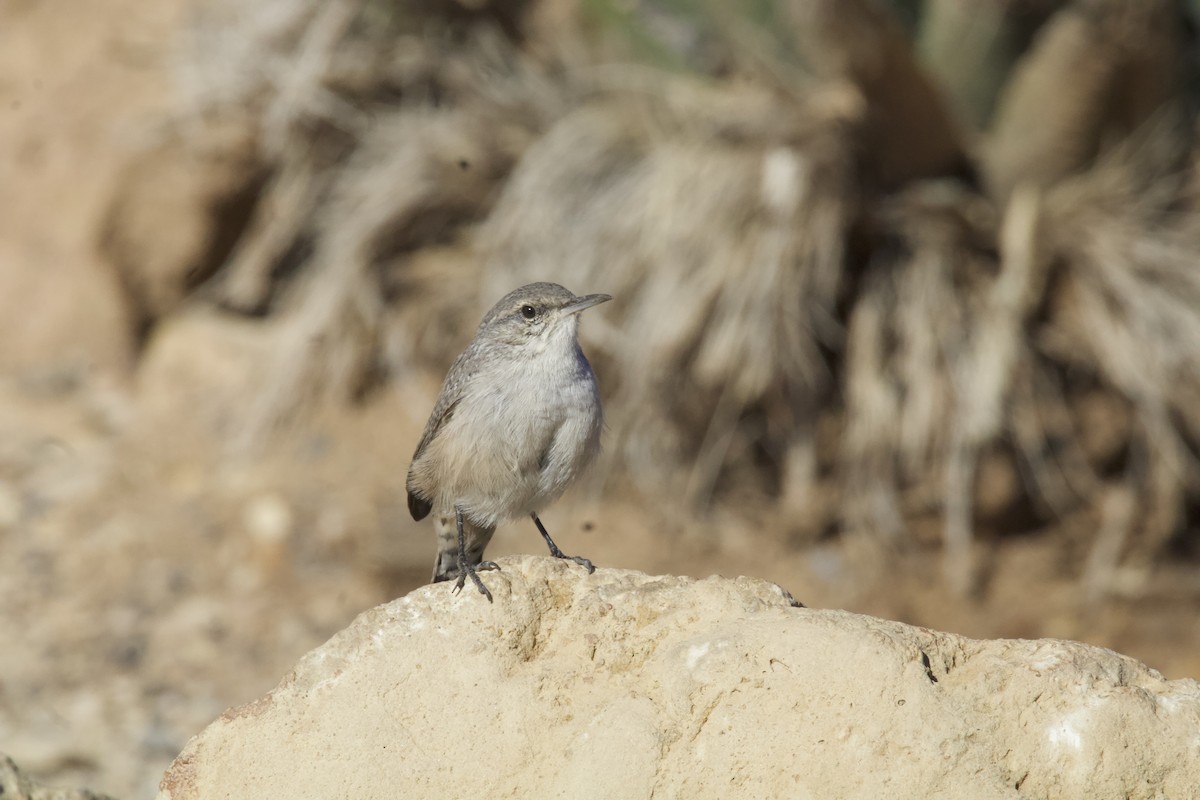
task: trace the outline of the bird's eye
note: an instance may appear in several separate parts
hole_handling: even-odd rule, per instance
[[[537,315],[537,311],[533,305],[524,305],[520,310],[523,317],[527,320],[533,320]]]

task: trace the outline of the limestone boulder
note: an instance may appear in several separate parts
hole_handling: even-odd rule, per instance
[[[774,584],[752,579],[659,577],[605,568],[589,576],[573,565],[547,558],[521,557],[501,560],[503,571],[485,573],[495,604],[469,588],[455,595],[448,584],[429,586],[362,614],[352,625],[306,656],[271,694],[225,715],[189,743],[163,778],[161,800],[227,797],[474,797],[687,798],[842,797],[1008,798],[1189,797],[1200,791],[1200,682],[1168,681],[1141,663],[1107,650],[1068,641],[981,641],[842,611],[803,608]]]

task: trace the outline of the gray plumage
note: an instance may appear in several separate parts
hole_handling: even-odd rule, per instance
[[[587,559],[563,556],[536,515],[557,498],[593,458],[599,447],[602,414],[595,376],[577,341],[578,313],[611,297],[607,295],[576,296],[556,283],[535,283],[520,288],[503,297],[484,317],[471,343],[455,361],[445,380],[415,453],[407,478],[408,505],[415,520],[434,514],[439,540],[433,581],[455,578],[460,589],[468,576],[489,600],[492,596],[474,572],[497,567],[481,559],[497,525],[527,514],[532,518],[553,554],[594,569]]]

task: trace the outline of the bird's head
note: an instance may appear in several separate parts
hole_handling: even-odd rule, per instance
[[[612,299],[608,294],[594,294],[578,297],[560,285],[546,281],[524,286],[511,292],[496,303],[483,319],[476,338],[485,338],[490,343],[501,343],[517,347],[532,353],[540,352],[552,346],[574,343],[578,324],[578,316],[583,310]]]

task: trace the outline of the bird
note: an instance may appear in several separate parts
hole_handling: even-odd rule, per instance
[[[500,569],[494,562],[482,560],[497,525],[529,515],[555,558],[573,561],[592,573],[595,568],[589,559],[563,554],[537,515],[555,501],[593,460],[599,449],[603,417],[596,376],[577,339],[580,312],[612,299],[607,293],[578,296],[556,283],[540,282],[523,286],[505,295],[485,314],[472,340],[449,369],[411,462],[406,481],[409,511],[417,522],[433,513],[439,543],[431,581],[455,580],[454,594],[460,592],[468,578],[490,603],[494,598],[476,572]]]

